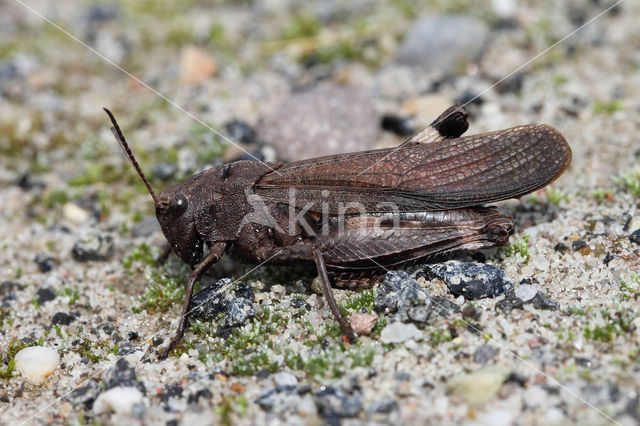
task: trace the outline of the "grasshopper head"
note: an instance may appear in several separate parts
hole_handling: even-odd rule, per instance
[[[159,196],[155,193],[148,180],[142,171],[134,155],[111,112],[105,108],[104,110],[108,115],[113,125],[111,129],[116,139],[127,157],[138,173],[154,201],[156,216],[163,232],[175,253],[185,262],[194,267],[203,259],[203,241],[196,229],[195,222],[195,209],[190,199],[191,195],[184,184],[175,185],[162,191]]]

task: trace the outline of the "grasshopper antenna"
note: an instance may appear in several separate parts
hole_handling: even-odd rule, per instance
[[[115,138],[124,152],[128,159],[134,167],[144,183],[153,199],[155,205],[159,205],[159,201],[155,193],[146,177],[142,171],[134,155],[132,150],[126,141],[126,140],[113,115],[107,108],[103,108],[109,117],[113,125],[111,128],[112,134],[113,132]]]

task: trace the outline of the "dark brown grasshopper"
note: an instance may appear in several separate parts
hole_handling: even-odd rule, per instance
[[[513,218],[502,214],[494,207],[482,207],[486,203],[519,197],[544,187],[563,173],[571,160],[571,150],[563,136],[554,128],[544,125],[528,125],[465,137],[459,137],[468,129],[467,114],[462,105],[454,105],[437,118],[427,129],[395,148],[343,154],[286,163],[264,163],[257,161],[239,161],[211,168],[167,189],[156,195],[140,168],[112,114],[107,110],[115,137],[147,187],[154,201],[157,218],[173,252],[192,267],[178,330],[164,355],[177,345],[185,332],[194,285],[211,265],[217,262],[225,252],[239,260],[258,264],[268,261],[273,264],[315,264],[328,305],[350,340],[355,340],[355,335],[348,321],[341,313],[332,293],[331,284],[354,287],[371,285],[370,277],[413,261],[428,261],[457,251],[483,249],[505,245],[514,229]]]

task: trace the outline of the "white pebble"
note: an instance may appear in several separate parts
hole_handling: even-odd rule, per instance
[[[411,324],[404,324],[400,322],[395,322],[388,325],[382,330],[381,335],[381,341],[384,343],[402,343],[408,340],[413,339],[419,339],[422,335],[415,325]]]
[[[141,403],[143,399],[142,393],[136,387],[115,387],[108,390],[98,396],[94,403],[93,408],[95,414],[98,414],[112,411],[119,414],[131,414],[135,405]]]
[[[539,270],[544,271],[548,270],[549,266],[549,261],[546,257],[542,256],[535,256],[533,260],[533,261],[535,265]]]
[[[69,202],[64,204],[63,209],[63,216],[68,220],[74,224],[80,225],[86,222],[91,218],[91,213],[74,203]]]
[[[15,357],[15,368],[31,383],[35,385],[39,385],[50,375],[56,370],[60,363],[60,358],[57,351],[47,347],[33,346],[24,349],[18,352]]]
[[[274,378],[275,384],[278,386],[296,386],[298,382],[297,378],[293,375],[287,372],[280,372],[276,374],[275,373]]]
[[[538,292],[538,290],[535,286],[527,284],[523,284],[518,286],[515,290],[515,296],[521,299],[526,302],[534,298]]]

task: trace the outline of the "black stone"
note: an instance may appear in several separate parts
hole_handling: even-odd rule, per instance
[[[636,229],[629,237],[630,241],[636,244],[639,244],[640,246],[640,229]]]
[[[154,347],[156,347],[162,344],[164,340],[163,339],[162,337],[153,337],[152,339],[152,343]]]
[[[2,297],[2,301],[8,306],[10,301],[15,300],[16,295],[16,291],[19,291],[23,289],[23,287],[20,283],[12,281],[5,281],[0,284],[0,297]]]
[[[192,317],[210,320],[215,320],[220,313],[225,315],[224,327],[229,328],[244,324],[247,320],[255,315],[255,310],[253,304],[254,295],[251,287],[245,284],[241,284],[236,288],[230,279],[226,278],[216,282],[194,295],[191,303]]]
[[[465,91],[464,93],[457,98],[455,102],[465,105],[465,107],[471,105],[476,105],[480,106],[484,103],[484,99],[479,95],[473,92],[469,91]]]
[[[554,251],[561,253],[565,253],[568,249],[568,247],[563,243],[562,242],[558,242],[554,247]]]
[[[52,318],[52,325],[69,325],[74,319],[75,318],[66,313],[62,312],[57,312]]]
[[[72,249],[72,257],[77,261],[83,262],[107,260],[112,254],[114,249],[113,244],[113,240],[111,236],[94,233],[87,235],[76,241]]]
[[[415,134],[415,129],[409,124],[409,120],[406,118],[391,114],[387,114],[382,117],[381,123],[381,127],[383,130],[391,132],[399,136],[406,137]]]
[[[256,133],[254,129],[246,123],[242,121],[238,120],[233,120],[223,125],[227,135],[231,140],[245,144],[250,144],[258,142]]]
[[[197,404],[201,398],[206,400],[211,398],[213,396],[212,392],[208,389],[207,388],[203,388],[194,393],[190,394],[187,398],[188,405],[189,404]]]
[[[420,287],[416,281],[403,271],[391,271],[386,274],[384,281],[378,290],[374,304],[374,308],[378,313],[387,310],[392,313],[396,313],[395,319],[403,322],[407,322],[411,321],[421,323],[427,322],[430,316],[432,307],[429,291]]]
[[[534,308],[538,309],[549,310],[557,310],[560,306],[558,302],[552,300],[543,292],[540,290],[532,300],[532,305],[533,303]]]
[[[614,258],[614,256],[609,252],[607,252],[603,259],[603,264],[608,265]]]
[[[128,342],[118,343],[118,356],[123,356],[132,354],[139,350],[139,349]]]
[[[69,398],[74,405],[79,404],[83,404],[86,409],[91,409],[95,400],[100,393],[101,392],[100,385],[96,382],[92,380],[89,380],[81,386],[77,388],[72,391]]]
[[[347,417],[355,417],[362,409],[362,403],[358,395],[348,397],[341,391],[329,386],[316,393],[314,398],[319,412],[323,418],[327,421],[331,419]]]
[[[56,293],[50,288],[42,288],[37,291],[36,296],[39,305],[41,305],[56,298]]]
[[[521,376],[516,373],[513,372],[508,375],[509,376],[505,379],[505,383],[515,383],[517,384],[521,387],[525,387],[527,380],[525,377]]]
[[[38,253],[35,257],[34,261],[35,261],[38,266],[39,270],[44,273],[49,272],[53,267],[55,263],[54,264],[54,259],[50,256],[44,253]]]
[[[523,309],[523,302],[521,298],[515,297],[507,297],[497,302],[495,306],[496,310],[501,310],[506,313],[510,313],[514,309]]]
[[[146,390],[144,384],[136,379],[136,375],[135,368],[129,364],[129,362],[124,358],[119,358],[111,369],[108,370],[105,376],[105,389],[107,390],[116,387],[135,387],[144,394],[146,394]]]
[[[130,331],[129,333],[128,331],[127,338],[130,342],[131,341],[137,340],[139,337],[138,333],[135,331]]]
[[[167,403],[170,398],[178,398],[182,397],[183,390],[182,386],[169,384],[164,387],[160,396],[163,403]]]
[[[504,294],[515,285],[505,277],[504,272],[500,269],[490,265],[452,260],[447,262],[430,265],[426,265],[425,268],[430,270],[432,274],[444,281],[453,295],[457,296],[462,295],[467,299],[473,299],[491,297],[495,297]]]
[[[580,239],[573,242],[572,242],[571,246],[573,251],[575,251],[579,250],[587,245],[587,243],[583,240]]]
[[[398,407],[397,401],[394,399],[381,399],[383,400],[374,401],[371,405],[369,409],[370,412],[379,413],[389,413],[392,411],[397,409]]]
[[[291,300],[291,303],[292,307],[305,309],[306,311],[310,311],[311,309],[311,305],[302,299],[296,298],[295,298]]]

